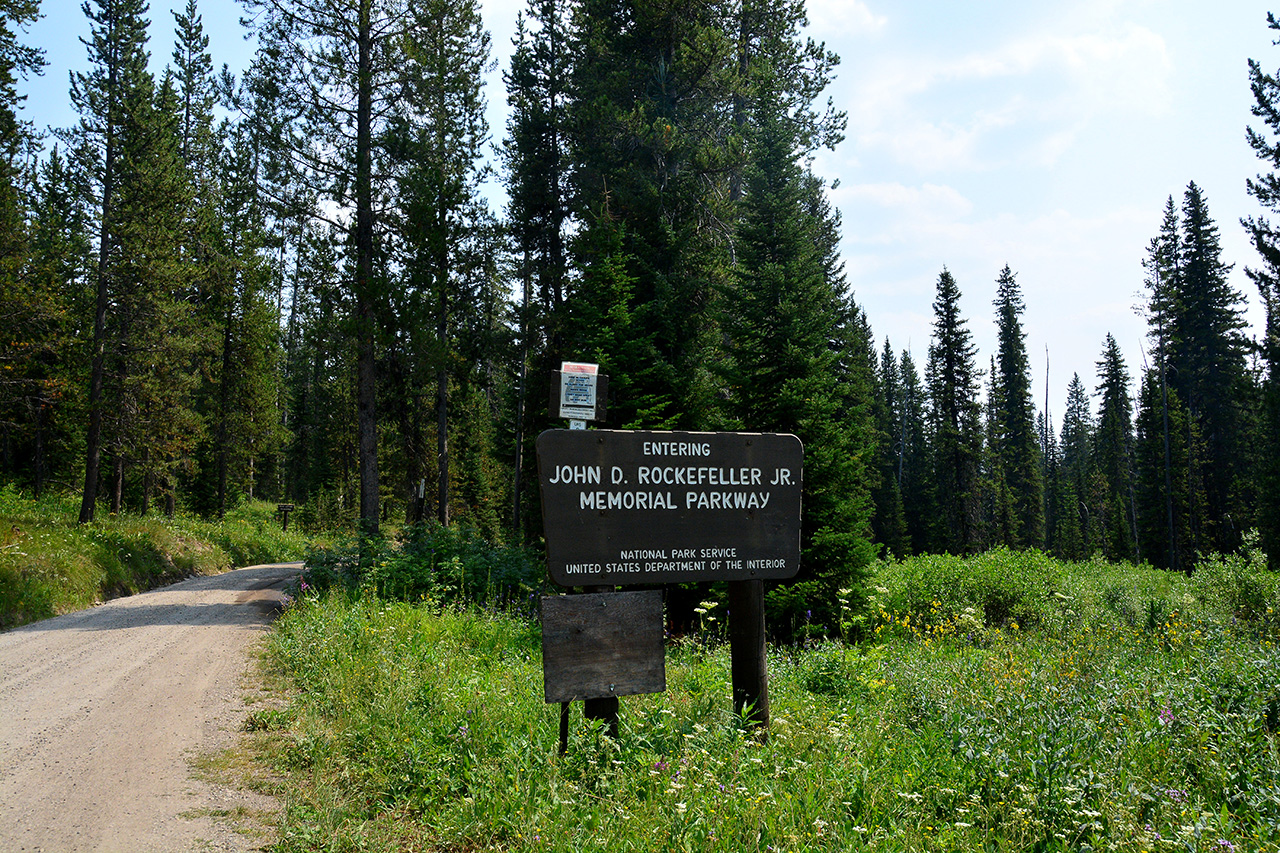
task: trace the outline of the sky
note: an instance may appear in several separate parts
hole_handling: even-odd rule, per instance
[[[848,116],[847,138],[834,150],[817,154],[814,170],[836,186],[830,195],[843,218],[842,250],[849,285],[864,308],[881,347],[887,336],[896,352],[908,349],[922,373],[927,356],[936,283],[944,266],[956,279],[982,369],[995,352],[994,282],[1006,264],[1016,273],[1027,308],[1023,318],[1037,408],[1044,409],[1047,357],[1049,409],[1058,422],[1073,372],[1092,390],[1105,335],[1115,335],[1134,378],[1142,371],[1145,332],[1142,261],[1171,195],[1179,206],[1189,181],[1200,185],[1217,226],[1232,284],[1248,302],[1246,317],[1256,335],[1263,319],[1255,290],[1243,271],[1257,262],[1238,219],[1261,212],[1244,187],[1262,166],[1245,143],[1245,127],[1253,122],[1246,61],[1253,57],[1269,72],[1280,68],[1280,52],[1266,23],[1267,5],[1241,0],[1079,0],[1030,4],[1022,0],[978,0],[965,4],[918,0],[809,0],[810,34],[843,58],[828,94]],[[77,119],[68,104],[68,73],[85,68],[88,22],[75,0],[43,0],[44,18],[27,31],[25,41],[45,48],[48,66],[43,77],[26,82],[26,116],[40,128],[70,126]],[[501,137],[507,116],[501,81],[521,0],[481,0],[498,67],[488,78],[489,119],[495,141]],[[215,67],[244,68],[254,52],[239,25],[241,9],[234,0],[199,0]],[[174,9],[186,1],[151,0],[151,53],[157,71],[171,60]]]

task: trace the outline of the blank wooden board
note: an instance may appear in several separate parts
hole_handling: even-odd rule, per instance
[[[545,596],[541,600],[545,702],[552,703],[666,691],[663,634],[662,592],[648,591]]]

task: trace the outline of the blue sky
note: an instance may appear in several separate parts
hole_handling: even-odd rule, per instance
[[[1073,371],[1091,388],[1105,333],[1116,335],[1134,377],[1140,372],[1145,324],[1135,311],[1141,300],[1145,246],[1158,229],[1167,196],[1179,202],[1189,180],[1201,185],[1218,226],[1234,286],[1248,298],[1254,330],[1263,318],[1243,269],[1255,260],[1237,220],[1259,211],[1245,192],[1245,180],[1260,169],[1243,138],[1251,118],[1246,59],[1257,58],[1269,71],[1280,67],[1280,52],[1264,22],[1268,6],[1241,0],[1085,0],[1039,3],[980,0],[966,4],[900,0],[810,0],[811,33],[843,57],[831,95],[849,115],[848,137],[837,150],[818,155],[815,170],[840,184],[832,196],[843,216],[843,249],[849,281],[881,342],[887,335],[897,351],[909,347],[920,369],[926,360],[935,283],[946,265],[964,293],[963,306],[985,367],[995,348],[992,303],[996,277],[1006,263],[1017,273],[1028,306],[1024,319],[1038,405],[1043,406],[1045,350],[1050,358],[1049,398],[1056,421]],[[68,71],[85,65],[87,22],[74,0],[43,0],[45,18],[29,31],[27,41],[45,47],[50,65],[42,79],[29,82],[26,116],[40,125],[68,126],[76,119],[67,106]],[[237,24],[242,11],[234,0],[199,0],[215,64],[242,68],[253,52]],[[501,77],[520,0],[489,0],[483,4],[499,65],[489,90],[491,128],[500,137],[505,119]],[[172,19],[169,0],[151,0],[153,63],[162,68],[172,50]]]

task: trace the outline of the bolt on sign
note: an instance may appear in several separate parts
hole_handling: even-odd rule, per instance
[[[549,573],[561,586],[608,585],[790,578],[799,571],[803,447],[797,436],[781,434],[547,430],[536,440]]]

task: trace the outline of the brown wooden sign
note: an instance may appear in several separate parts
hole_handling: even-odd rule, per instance
[[[538,437],[537,448],[548,565],[552,580],[563,586],[612,585],[719,580],[781,579],[794,576],[799,570],[803,446],[796,436],[779,434],[548,430]]]
[[[550,703],[664,692],[666,687],[663,636],[662,594],[658,591],[546,596],[541,599],[543,638],[544,693],[546,702]]]

